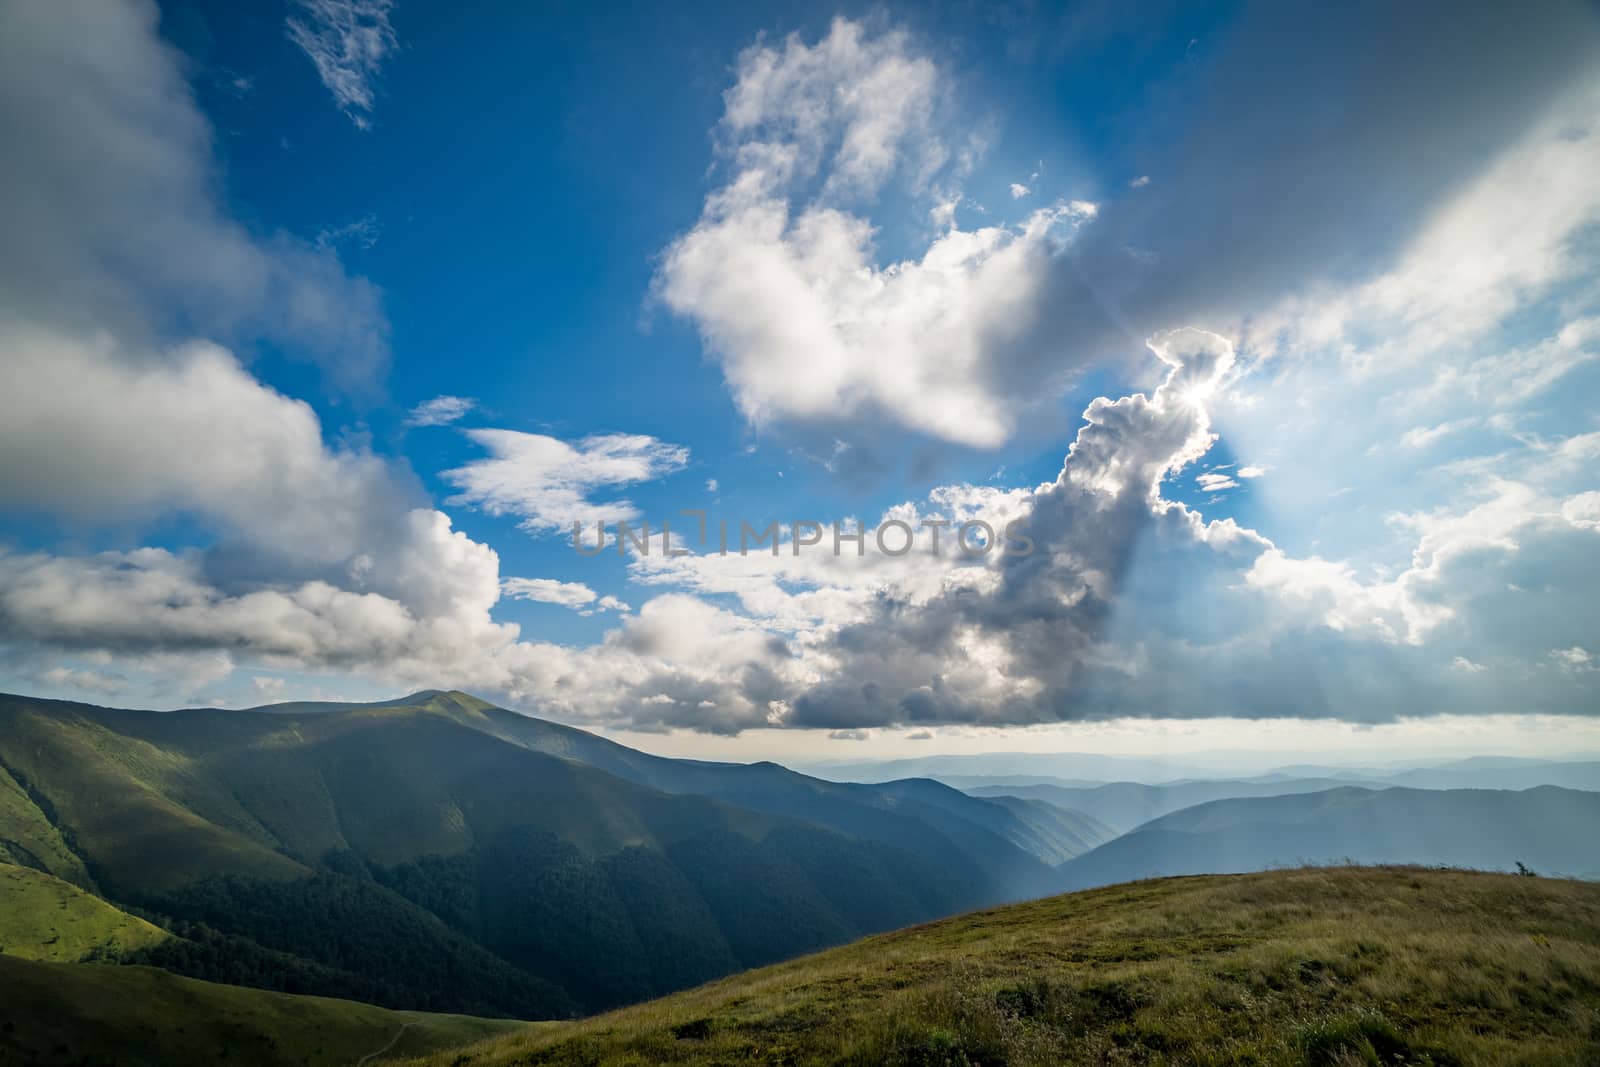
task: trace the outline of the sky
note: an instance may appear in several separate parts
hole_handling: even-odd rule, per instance
[[[365,700],[451,687],[669,754],[819,760],[1012,750],[1569,754],[1600,744],[1600,15],[1592,4],[1048,4],[428,5],[400,0],[0,2],[0,690],[123,706],[240,708],[289,699]]]

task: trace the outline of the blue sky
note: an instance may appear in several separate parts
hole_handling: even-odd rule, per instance
[[[173,4],[162,8],[165,35],[213,74],[191,79],[213,124],[234,212],[305,234],[330,234],[344,263],[383,288],[393,339],[391,373],[366,396],[329,393],[313,367],[256,363],[261,378],[312,403],[328,426],[354,423],[403,453],[436,496],[451,492],[435,475],[472,458],[477,450],[451,430],[405,431],[405,409],[440,394],[475,398],[475,419],[570,438],[609,432],[643,433],[687,447],[695,459],[679,477],[632,491],[649,516],[714,505],[752,520],[877,512],[943,480],[1029,484],[1055,477],[1078,410],[1098,394],[1125,384],[1116,370],[1070,386],[1053,419],[1003,454],[917,441],[920,480],[904,471],[844,480],[795,453],[795,443],[751,430],[691,328],[652,301],[649,288],[662,250],[691,223],[708,188],[713,129],[737,55],[757,40],[825,36],[835,14],[800,5],[683,12],[484,10],[479,17],[399,6],[389,16],[401,46],[373,81],[378,103],[359,136],[308,72],[307,56],[278,30],[278,6]],[[1008,193],[1012,179],[1032,180],[1048,198],[1089,199],[1123,183],[1135,167],[1112,116],[1132,125],[1147,107],[1147,83],[1181,77],[1202,50],[1195,34],[1221,31],[1229,5],[1153,28],[1120,26],[1114,41],[1062,53],[1073,35],[1071,13],[1047,13],[1019,26],[931,9],[896,12],[863,4],[837,14],[909,29],[963,75],[970,98],[956,105],[972,122],[993,126],[985,167],[971,182],[963,211],[981,221],[1020,221],[1030,210]],[[497,546],[504,568],[616,587],[621,567],[603,573],[553,542],[518,536],[513,522],[470,513],[457,521]],[[877,221],[885,255],[907,254],[928,237],[926,207],[908,196]],[[505,605],[504,618],[573,634],[569,613],[526,603]],[[1060,38],[1052,47],[1028,42],[1035,29]],[[599,637],[604,621],[578,622],[578,633]],[[1017,65],[1018,50],[1044,51]]]
[[[1184,5],[761,5],[633,10],[514,4],[459,10],[383,0],[125,4],[7,11],[1,122],[9,144],[0,319],[11,427],[0,434],[0,684],[14,691],[153,706],[384,696],[424,686],[460,686],[515,706],[679,750],[830,755],[864,737],[875,754],[907,750],[926,734],[949,747],[1088,744],[1171,729],[1174,746],[1229,747],[1298,722],[1311,749],[1340,729],[1439,739],[1439,722],[1475,722],[1495,744],[1593,745],[1600,645],[1590,605],[1600,524],[1596,252],[1600,27],[1590,6]],[[573,518],[679,520],[685,507],[737,522],[965,519],[1030,522],[1041,549],[1024,559],[884,558],[580,558],[564,534]]]
[[[454,13],[396,8],[390,21],[405,47],[384,64],[370,127],[357,135],[308,70],[307,58],[277,27],[278,8],[173,5],[163,11],[169,37],[218,75],[194,80],[214,125],[234,211],[306,234],[330,233],[345,264],[383,288],[393,339],[391,373],[366,396],[326,392],[315,368],[270,360],[255,365],[263,379],[313,403],[326,425],[357,424],[403,454],[436,496],[450,494],[437,475],[478,454],[453,430],[405,430],[404,411],[439,394],[475,398],[474,420],[572,438],[611,432],[645,433],[689,448],[694,460],[679,477],[632,491],[648,515],[715,503],[754,520],[879,510],[936,481],[986,481],[1004,462],[1008,485],[1053,478],[1073,428],[1067,423],[1037,433],[1007,456],[933,444],[920,486],[895,475],[846,482],[795,454],[793,443],[752,431],[731,402],[716,364],[706,359],[693,329],[652,302],[649,289],[662,250],[693,221],[707,187],[713,128],[736,56],[763,34],[826,33],[832,15],[737,5],[715,13],[485,10],[477,24]],[[949,50],[993,99],[1093,93],[1099,107],[1130,108],[1133,86],[1110,56],[1094,78],[1041,62],[1024,85],[992,60],[1005,56],[1016,35],[991,29]],[[1106,182],[1071,154],[1110,150],[1091,111],[1075,124],[1070,154],[1056,135],[1035,141],[1025,130],[1048,115],[1016,123],[1013,172],[994,167],[971,210],[1011,220],[1026,215],[1009,197],[1007,178],[1039,171],[1046,153],[1071,176],[1045,182],[1060,196],[1086,195]],[[457,521],[497,546],[504,568],[609,586],[622,570],[576,560],[560,544],[517,535],[515,523],[469,513]],[[508,604],[503,615],[526,626],[599,637],[604,621],[580,622],[542,605]],[[1185,25],[1139,49],[1152,74],[1167,74],[1189,60]],[[924,213],[910,202],[884,222],[884,245],[926,238]],[[1066,394],[1061,413],[1071,415],[1096,393],[1091,387]],[[972,23],[956,18],[924,29],[935,40]],[[980,97],[969,109],[985,122],[994,104]],[[252,88],[240,93],[229,77],[245,68]]]

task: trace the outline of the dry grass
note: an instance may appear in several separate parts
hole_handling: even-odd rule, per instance
[[[951,1067],[1078,1063],[1269,1064],[1600,1064],[1600,884],[1479,873],[1400,868],[1330,868],[1145,881],[969,915],[874,938],[579,1022],[537,1028],[416,1062],[434,1065],[846,1064]]]

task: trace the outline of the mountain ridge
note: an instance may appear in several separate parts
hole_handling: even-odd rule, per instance
[[[198,709],[160,713],[0,696],[0,803],[23,816],[0,827],[5,855],[156,917],[185,936],[139,956],[183,973],[363,999],[390,1006],[491,1014],[554,1015],[633,1000],[879,930],[1060,888],[1058,872],[1009,837],[1046,849],[1065,823],[1019,819],[1005,803],[975,799],[929,782],[942,804],[810,779],[783,768],[674,761],[635,752],[575,729],[517,715],[463,694],[428,690],[417,705],[394,701],[305,712]],[[442,987],[429,976],[447,964],[477,977]]]

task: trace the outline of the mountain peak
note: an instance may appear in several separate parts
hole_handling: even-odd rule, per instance
[[[376,706],[405,707],[425,707],[431,705],[449,705],[462,710],[477,711],[496,708],[498,706],[471,694],[458,690],[425,689],[393,700],[382,702]]]

